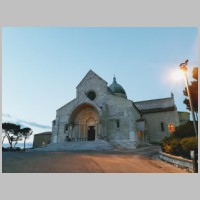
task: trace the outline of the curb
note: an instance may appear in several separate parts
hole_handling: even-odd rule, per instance
[[[159,158],[164,161],[168,163],[170,163],[176,166],[177,167],[184,169],[185,169],[189,172],[194,172],[193,168],[193,164],[192,160],[191,160],[184,158],[172,155],[159,151]]]

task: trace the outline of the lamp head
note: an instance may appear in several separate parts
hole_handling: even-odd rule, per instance
[[[187,59],[185,62],[180,64],[180,69],[184,72],[188,71],[187,70],[187,65],[189,60]]]

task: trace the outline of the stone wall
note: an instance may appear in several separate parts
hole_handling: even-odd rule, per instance
[[[111,140],[129,140],[130,138],[130,133],[132,133],[136,134],[136,121],[140,116],[138,112],[134,106],[133,107],[132,101],[126,99],[122,97],[118,97],[113,95],[107,95],[108,112],[107,122],[108,126],[107,125],[108,139]],[[117,120],[119,123],[119,127],[117,127]]]
[[[187,159],[180,157],[171,155],[161,152],[159,152],[159,155],[160,159],[170,163],[173,164],[178,167],[187,169],[188,171],[193,172],[193,164],[192,160]]]
[[[82,80],[79,84],[76,89],[77,90],[76,94],[77,94],[76,96],[79,102],[83,102],[83,99],[87,98],[86,96],[87,92],[91,91],[95,91],[96,95],[96,99],[93,101],[98,101],[105,98],[105,96],[107,92],[107,82],[105,81],[100,77],[90,70]]]
[[[45,133],[36,134],[34,135],[33,148],[36,148],[45,146],[51,142],[51,132],[43,132]]]
[[[169,133],[168,128],[168,123],[169,123],[173,122],[177,127],[179,124],[179,120],[178,113],[175,109],[175,111],[169,111],[154,113],[143,114],[142,116],[146,121],[148,125],[147,129],[147,133],[148,141],[151,143],[159,143],[163,138],[168,137],[169,137],[171,133]],[[161,123],[163,123],[163,127],[164,129],[162,131]]]
[[[56,118],[54,123],[52,123],[52,143],[63,142],[66,136],[64,134],[64,129],[67,122],[70,116],[70,114],[76,106],[77,104],[77,100],[75,99],[60,108],[56,111]]]

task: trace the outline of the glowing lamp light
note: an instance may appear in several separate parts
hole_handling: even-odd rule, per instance
[[[173,79],[173,80],[178,81],[184,78],[184,72],[181,70],[176,70],[174,71],[173,71],[171,75]]]
[[[171,133],[175,132],[175,127],[174,123],[169,123],[168,126],[168,131]]]

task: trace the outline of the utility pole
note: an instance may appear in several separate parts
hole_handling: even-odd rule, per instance
[[[180,64],[180,69],[183,71],[185,79],[186,87],[189,99],[190,109],[191,109],[193,122],[195,133],[196,137],[198,137],[197,134],[197,128],[195,120],[193,105],[190,92],[189,87],[187,73],[187,68],[188,60],[184,61],[186,62]]]

